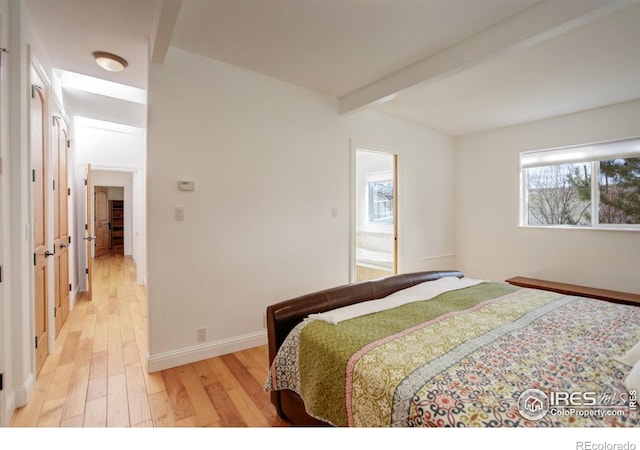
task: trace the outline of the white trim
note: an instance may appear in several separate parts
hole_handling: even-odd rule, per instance
[[[14,406],[18,408],[27,405],[33,391],[34,387],[34,374],[30,373],[23,384],[17,388],[14,392],[15,400],[15,404]]]
[[[448,253],[450,254],[437,255],[421,257],[420,260],[423,261],[434,260],[438,259],[451,258],[455,257],[457,255],[454,253]]]
[[[398,195],[400,188],[400,148],[387,145],[371,145],[356,143],[352,138],[351,145],[350,192],[351,190],[350,209],[350,226],[349,279],[352,283],[356,281],[356,236],[357,214],[356,210],[357,204],[356,172],[357,168],[357,152],[367,152],[391,156],[393,160],[392,178],[394,183],[394,224],[372,224],[373,227],[379,226],[383,228],[377,231],[386,232],[387,227],[392,227],[391,235],[396,234],[396,250],[393,263],[395,269],[395,273],[401,273],[401,257],[400,238],[401,232],[400,195]]]
[[[75,308],[76,300],[76,299],[78,295],[80,286],[80,282],[78,281],[77,280],[76,284],[70,294],[69,303],[69,310],[71,311]]]
[[[351,283],[355,282],[356,276],[356,264],[355,266],[356,257],[355,253],[356,237],[355,229],[356,223],[356,155],[357,147],[352,138],[350,144],[350,201],[349,207],[350,209],[349,217],[350,221],[349,226],[350,243],[349,250],[349,280]]]
[[[161,353],[156,355],[147,355],[147,371],[151,373],[199,361],[255,347],[267,344],[267,332],[263,330],[258,332],[248,334],[197,345]]]
[[[614,224],[608,224],[606,225],[591,226],[565,225],[519,225],[518,228],[531,229],[543,229],[566,230],[602,231],[614,231],[618,232],[622,231],[633,232],[640,232],[640,226],[627,225],[623,224],[618,225]]]
[[[5,356],[9,353],[5,346],[8,345],[9,339],[5,339],[5,330],[10,329],[7,312],[5,308],[5,300],[8,296],[6,266],[9,260],[4,261],[5,249],[5,238],[9,231],[8,226],[5,232],[4,220],[10,213],[4,198],[8,191],[7,179],[4,173],[5,168],[3,166],[0,175],[0,265],[3,269],[3,280],[0,284],[0,327],[3,331],[0,331],[0,373],[5,373]],[[5,165],[8,158],[8,105],[7,72],[6,67],[9,59],[7,54],[0,54],[2,64],[0,68],[0,164]],[[14,408],[11,405],[13,396],[6,393],[7,389],[0,392],[0,427],[5,427]],[[6,30],[8,23],[6,19],[8,14],[2,11],[7,7],[6,2],[0,0],[0,47],[6,47],[5,38],[8,34]],[[7,372],[3,377],[9,377]]]

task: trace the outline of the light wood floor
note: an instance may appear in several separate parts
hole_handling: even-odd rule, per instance
[[[10,427],[191,427],[200,426],[255,427],[288,426],[278,418],[266,392],[262,388],[268,371],[268,358],[266,346],[259,347],[151,374],[146,373],[145,362],[147,334],[146,327],[147,310],[145,288],[135,284],[135,267],[131,258],[113,254],[95,259],[93,300],[79,299],[57,337],[54,351],[48,357],[38,377],[31,400],[26,406],[17,410],[11,420]]]

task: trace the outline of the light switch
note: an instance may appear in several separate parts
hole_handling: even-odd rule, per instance
[[[332,217],[334,217],[334,218],[338,216],[338,208],[336,207],[332,207]]]
[[[180,206],[176,206],[175,211],[175,217],[176,221],[184,221],[184,207]]]

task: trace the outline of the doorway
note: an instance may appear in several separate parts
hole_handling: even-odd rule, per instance
[[[111,255],[121,255],[125,257],[132,257],[136,265],[137,281],[139,285],[144,285],[144,253],[140,247],[143,245],[144,209],[144,193],[140,187],[142,180],[137,168],[119,168],[89,164],[86,171],[91,174],[85,187],[85,195],[91,202],[82,202],[83,207],[88,213],[86,223],[90,224],[87,237],[93,237],[82,256],[85,262],[85,291],[92,292],[92,263],[95,258]]]
[[[397,168],[397,154],[375,151],[356,147],[355,154],[354,193],[355,201],[352,262],[352,281],[362,281],[380,278],[386,276],[393,275],[397,273]]]

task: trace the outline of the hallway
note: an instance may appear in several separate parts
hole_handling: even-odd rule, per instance
[[[151,374],[146,373],[145,359],[147,344],[147,303],[145,287],[136,285],[135,264],[130,257],[113,253],[93,260],[93,301],[88,301],[81,295],[56,339],[54,351],[49,355],[39,375],[29,403],[16,411],[9,425],[14,427],[105,427],[242,426],[263,427],[288,425],[278,418],[266,392],[261,389],[267,375],[268,359],[266,345]]]

